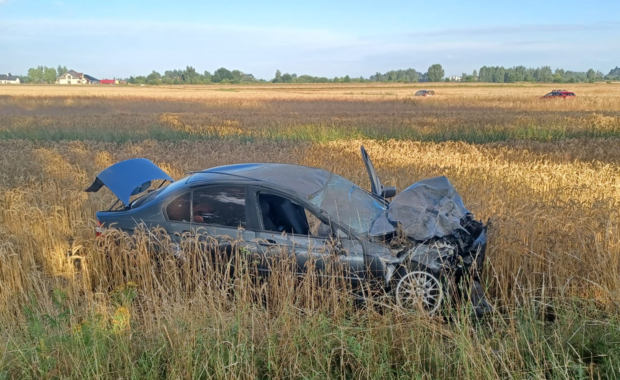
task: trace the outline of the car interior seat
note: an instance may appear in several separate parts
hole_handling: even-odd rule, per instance
[[[293,203],[289,200],[279,196],[268,194],[262,194],[258,197],[263,217],[263,223],[266,230],[299,234],[306,235],[309,233],[309,227],[305,213],[304,208]]]
[[[271,231],[280,231],[272,219],[272,217],[270,213],[271,209],[270,205],[267,199],[261,196],[259,199],[264,228]]]

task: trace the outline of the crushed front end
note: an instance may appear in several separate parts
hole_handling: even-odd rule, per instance
[[[406,189],[389,204],[388,210],[375,221],[371,231],[372,236],[379,237],[392,248],[392,252],[399,258],[400,267],[396,269],[394,278],[390,279],[396,286],[397,299],[405,297],[408,291],[417,302],[422,302],[427,309],[436,310],[435,303],[436,297],[444,302],[448,300],[455,302],[470,300],[477,317],[493,310],[486,300],[481,283],[480,275],[484,267],[487,244],[487,227],[475,218],[463,205],[461,198],[449,181],[444,177],[437,177],[418,182]],[[430,291],[430,286],[436,286],[440,289]]]

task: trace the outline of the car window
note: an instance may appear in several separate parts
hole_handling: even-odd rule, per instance
[[[301,235],[306,235],[310,234],[310,228],[306,212],[304,208],[288,199],[274,194],[262,193],[258,193],[258,202],[260,209],[261,218],[264,230],[282,233],[283,232]]]
[[[241,186],[208,186],[193,191],[192,212],[192,222],[199,223],[226,226],[238,228],[246,226],[246,210],[245,187]]]
[[[190,222],[191,218],[190,214],[191,208],[190,193],[188,192],[178,197],[171,202],[166,206],[166,213],[169,220],[171,221]]]
[[[387,209],[386,205],[369,193],[363,190],[351,182],[333,173],[330,179],[320,191],[310,196],[309,201],[320,208],[328,214],[332,220],[336,221],[348,227],[349,229],[361,234],[367,234],[370,230],[375,219]]]

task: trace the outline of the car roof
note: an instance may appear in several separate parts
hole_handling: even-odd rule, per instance
[[[193,172],[191,176],[184,181],[178,181],[190,185],[206,184],[212,182],[221,182],[228,179],[235,180],[241,179],[255,181],[258,183],[267,183],[283,189],[287,189],[300,195],[306,198],[322,189],[333,174],[328,171],[312,167],[289,164],[261,163],[247,163],[245,164],[236,164],[216,167],[197,172]]]

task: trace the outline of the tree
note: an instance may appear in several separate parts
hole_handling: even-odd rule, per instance
[[[154,70],[153,70],[151,74],[149,74],[146,78],[148,84],[153,85],[161,84],[162,82],[161,78],[161,74],[160,74]]]
[[[30,68],[28,71],[28,76],[31,80],[32,83],[40,83],[43,79],[44,75],[44,71],[42,66],[40,66],[36,68]]]
[[[291,83],[293,82],[293,78],[290,74],[286,73],[281,76],[281,81],[284,83]]]
[[[590,83],[594,83],[596,79],[596,73],[593,69],[589,69],[586,74],[587,78]]]
[[[605,79],[612,80],[616,80],[620,79],[620,67],[617,66],[608,73],[605,77]]]
[[[232,79],[231,82],[233,83],[237,83],[241,82],[244,76],[244,72],[243,74],[240,70],[232,70],[231,75],[232,75]]]
[[[544,66],[534,71],[534,78],[539,82],[550,82],[553,80],[551,67],[547,66]]]
[[[482,82],[492,82],[492,72],[491,68],[487,67],[488,66],[484,66],[480,68],[479,77],[479,81]]]
[[[220,83],[226,80],[226,82],[230,82],[234,79],[233,75],[231,71],[223,67],[216,70],[211,78],[213,83]]]
[[[212,82],[212,76],[210,72],[209,71],[205,71],[203,75],[203,79],[205,83],[209,83]]]
[[[197,83],[198,79],[198,75],[195,69],[196,68],[190,67],[192,66],[187,66],[182,75],[183,81],[190,84],[194,84]]]
[[[271,81],[274,83],[282,83],[282,75],[280,71],[281,70],[276,70],[275,76],[273,80]]]
[[[495,67],[493,68],[492,77],[492,82],[495,83],[503,83],[505,80],[505,71],[504,67]]]
[[[44,70],[43,76],[43,80],[50,84],[55,83],[57,75],[56,74],[56,68],[55,70],[52,66],[51,68],[45,67]]]
[[[64,66],[58,65],[58,68],[56,69],[58,77],[64,74],[68,71],[66,66]]]
[[[440,82],[444,75],[444,71],[441,65],[439,64],[434,64],[429,67],[429,68],[427,72],[428,80],[431,82]]]

